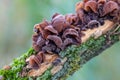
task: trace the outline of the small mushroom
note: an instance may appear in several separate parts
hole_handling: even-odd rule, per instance
[[[60,32],[70,24],[65,20],[65,16],[61,15],[58,15],[52,19],[52,24],[53,28],[57,30],[59,34],[59,32]]]
[[[35,32],[38,31],[36,32],[40,31],[44,30],[44,29],[48,24],[49,26],[49,22],[45,20],[39,24],[34,25],[34,30]]]
[[[81,21],[84,22],[84,17],[85,15],[83,9],[81,9],[77,11],[77,14]]]
[[[39,60],[40,63],[44,62],[45,58],[45,54],[44,56],[45,53],[42,51],[40,51],[36,56]]]
[[[74,41],[70,38],[66,38],[64,41],[63,45],[63,49],[65,49],[66,46],[67,48],[67,46],[75,43],[76,42],[72,42]]]
[[[99,5],[100,4],[102,4],[106,3],[106,0],[98,0]]]
[[[32,45],[33,49],[37,52],[42,49],[40,48],[45,44],[45,40],[40,36],[42,35],[34,34],[32,38],[33,42],[32,40]]]
[[[79,36],[78,32],[74,29],[73,29],[69,28],[71,29],[66,29],[63,33],[62,38],[67,38],[67,36],[70,36],[68,35],[78,37]]]
[[[62,42],[61,38],[55,35],[48,35],[47,39],[52,41],[60,48],[61,48]]]
[[[89,1],[90,0],[83,0],[84,3],[85,1],[85,3]]]
[[[89,0],[91,1],[87,1],[85,4],[84,9],[86,11],[90,11],[91,9],[94,13],[98,13],[97,10],[97,2],[95,1]]]
[[[110,1],[106,2],[103,8],[103,13],[104,11],[103,16],[104,16],[116,10],[119,10],[119,7],[117,3],[113,1]]]
[[[41,63],[43,63],[45,59],[45,57],[44,52],[40,51],[37,55],[33,55],[29,57],[28,61],[28,65],[32,68],[34,69],[38,69],[40,67]]]
[[[73,14],[67,14],[65,17],[66,21],[70,23],[68,24],[72,24],[76,22],[77,20],[77,15]]]
[[[38,69],[39,67],[39,60],[35,60],[38,59],[34,56],[36,55],[32,55],[31,57],[30,55],[29,63],[30,67],[34,69]],[[36,63],[36,61],[37,61],[37,62]]]
[[[40,46],[43,46],[45,44],[45,40],[40,36],[39,36],[37,41],[36,44]]]
[[[58,13],[55,13],[52,17],[52,19],[61,14]]]
[[[52,25],[49,25],[45,27],[45,30],[49,31],[55,34],[58,34],[57,30],[54,29]]]
[[[82,1],[78,2],[76,5],[76,9],[75,7],[76,12],[81,9],[83,9],[84,5],[84,2],[80,2]]]
[[[35,34],[32,35],[32,40],[36,42],[39,36],[39,35],[35,33]]]
[[[37,45],[35,41],[33,41],[32,44],[33,49],[37,52],[42,48],[38,45]]]
[[[88,23],[87,27],[88,25],[88,28],[92,29],[96,27],[99,27],[100,25],[100,23],[96,20],[92,20]]]

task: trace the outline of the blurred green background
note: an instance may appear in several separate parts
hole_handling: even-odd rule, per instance
[[[0,68],[2,68],[2,66],[8,64],[15,58],[21,55],[28,50],[31,46],[31,36],[33,33],[33,28],[34,24],[41,22],[43,19],[47,19],[50,20],[52,15],[57,12],[62,14],[71,13],[75,13],[74,7],[75,9],[75,3],[79,1],[80,0],[0,0]],[[113,46],[105,51],[99,56],[91,60],[72,76],[67,79],[70,80],[120,80],[120,41]]]

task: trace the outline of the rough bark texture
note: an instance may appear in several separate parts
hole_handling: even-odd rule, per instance
[[[51,68],[50,68],[41,76],[39,76],[35,78],[29,77],[25,77],[19,76],[19,75],[23,69],[23,68],[25,65],[25,59],[31,55],[31,54],[35,54],[33,49],[31,49],[26,53],[24,54],[20,57],[16,59],[11,63],[9,67],[8,66],[3,69],[0,70],[1,80],[35,80],[33,79],[42,80],[65,80],[68,76],[73,74],[74,72],[80,68],[81,68],[82,65],[89,61],[89,60],[102,53],[102,51],[106,50],[108,47],[112,46],[112,45],[120,40],[119,37],[120,39],[120,30],[119,26],[117,27],[103,35],[96,39],[92,38],[92,37],[87,41],[79,46],[75,46],[75,45],[69,47],[64,51],[61,52],[60,55],[61,53],[61,58],[66,57],[68,58],[64,65],[63,66],[61,70],[54,75],[52,75],[50,71],[51,71]]]

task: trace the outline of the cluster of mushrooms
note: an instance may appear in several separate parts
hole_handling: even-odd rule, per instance
[[[52,20],[50,22],[46,20],[42,20],[44,21],[39,24],[36,24],[34,27],[34,33],[32,37],[33,43],[33,49],[39,54],[33,55],[31,55],[29,60],[28,63],[31,67],[32,68],[41,67],[37,65],[39,65],[42,63],[44,63],[45,54],[58,54],[59,56],[60,51],[64,50],[66,48],[71,45],[80,45],[81,43],[81,37],[85,35],[81,32],[84,31],[86,31],[88,29],[92,29],[99,26],[104,24],[104,20],[110,20],[114,22],[116,22],[116,21],[120,23],[120,18],[119,20],[120,12],[120,0],[83,0],[83,2],[80,2],[76,4],[76,13],[74,14],[70,14],[62,15],[57,13],[52,16]]]

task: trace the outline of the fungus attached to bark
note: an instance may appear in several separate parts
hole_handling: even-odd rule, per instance
[[[88,24],[88,28],[92,29],[96,27],[99,27],[100,25],[100,23],[96,20],[91,20]]]
[[[63,29],[69,25],[67,21],[65,20],[65,16],[61,15],[59,15],[55,16],[52,20],[52,24],[53,28],[57,30],[58,32],[58,33],[62,31]]]
[[[119,10],[119,7],[117,3],[113,1],[110,1],[106,2],[103,8],[103,13],[104,11],[103,16],[104,16],[116,10]]]
[[[76,5],[76,12],[81,9],[83,9],[84,5],[84,2],[78,2]]]
[[[57,47],[61,48],[62,42],[61,38],[55,35],[50,35],[46,38],[49,40],[53,41],[57,46]]]
[[[95,13],[97,13],[97,2],[95,1],[89,0],[91,1],[86,2],[84,8],[85,11],[89,12],[91,10]]]
[[[55,34],[58,34],[57,30],[54,29],[52,25],[49,25],[45,27],[45,30]]]
[[[67,46],[75,43],[71,38],[66,38],[63,43],[63,45],[62,49],[65,49]]]
[[[73,14],[67,14],[65,17],[66,21],[71,25],[72,25],[76,22],[77,18],[77,15]]]
[[[99,5],[100,4],[102,4],[106,3],[106,0],[98,0]]]
[[[78,37],[79,36],[78,32],[74,29],[73,29],[69,28],[71,29],[66,29],[63,33],[62,38],[70,38],[67,36],[73,36]]]
[[[42,52],[40,52],[36,55],[31,55],[29,58],[28,63],[29,67],[34,69],[38,69],[42,63],[43,63],[45,59],[45,54],[44,56],[45,53],[41,51]]]

